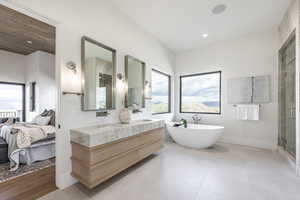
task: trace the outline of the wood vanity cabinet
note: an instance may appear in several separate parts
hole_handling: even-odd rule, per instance
[[[145,132],[129,137],[125,138],[109,143],[89,148],[89,147],[78,144],[79,143],[72,142],[72,176],[79,180],[83,184],[89,188],[93,188],[103,182],[115,175],[147,157],[152,154],[158,151],[163,147],[164,141],[164,128],[159,128],[149,131]]]

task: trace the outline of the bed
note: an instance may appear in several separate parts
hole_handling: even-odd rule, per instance
[[[44,141],[36,143],[27,148],[24,148],[22,152],[20,154],[20,161],[18,162],[29,165],[37,161],[41,161],[56,157],[55,156],[55,138],[52,139],[48,141]]]
[[[29,123],[22,123],[6,124],[1,126],[0,131],[0,137],[4,139],[8,145],[8,150],[7,150],[11,168],[10,170],[14,171],[18,169],[20,164],[25,164],[30,165],[37,161],[41,161],[56,157],[55,156],[55,124],[54,120],[49,120],[49,123],[47,125],[43,125],[37,124],[33,122]],[[54,112],[51,112],[50,118],[53,119],[55,115]],[[45,112],[44,111],[40,116]]]

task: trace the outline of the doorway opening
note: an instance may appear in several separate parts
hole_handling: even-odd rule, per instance
[[[0,5],[0,116],[0,199],[19,199],[27,196],[23,199],[36,199],[56,189],[55,178],[55,169],[56,121],[55,117],[57,108],[57,89],[55,65],[55,51],[56,27],[36,19],[3,5]],[[24,185],[30,185],[30,187],[24,187]]]

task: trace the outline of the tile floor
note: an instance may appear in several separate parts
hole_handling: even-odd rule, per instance
[[[88,190],[79,184],[74,185],[64,190],[52,192],[39,200],[122,200],[217,200],[300,200],[300,180],[295,176],[294,172],[278,154],[270,151],[239,146],[235,145],[219,144],[214,148],[206,150],[197,150],[189,149],[173,144],[167,144],[160,154],[151,157],[145,160],[140,163],[92,190]]]

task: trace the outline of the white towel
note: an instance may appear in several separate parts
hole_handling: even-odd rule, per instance
[[[259,105],[255,104],[244,105],[240,104],[242,105],[237,105],[236,110],[236,115],[238,120],[259,120]]]
[[[236,116],[238,120],[247,120],[247,105],[237,105],[236,108]]]

